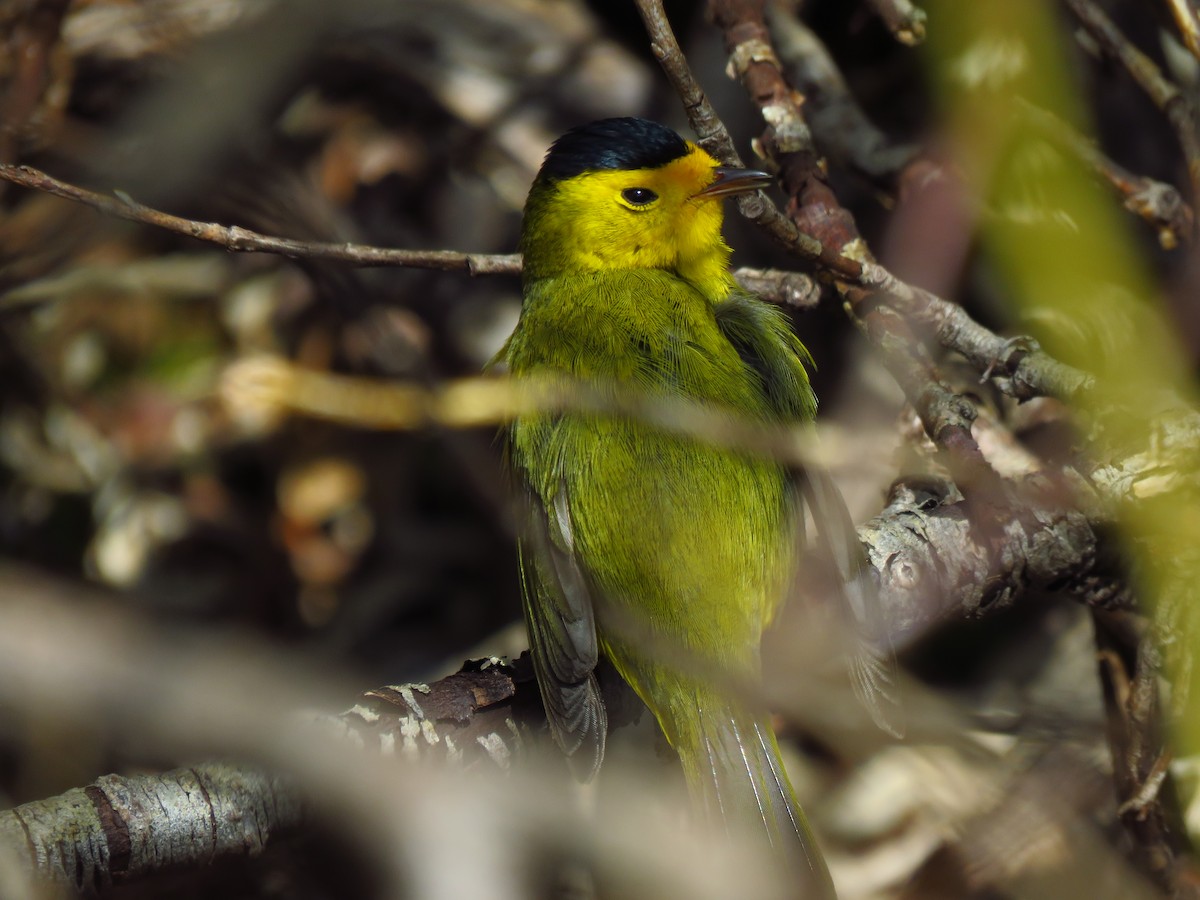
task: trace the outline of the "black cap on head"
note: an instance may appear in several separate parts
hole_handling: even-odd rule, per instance
[[[687,154],[688,149],[684,140],[672,130],[655,122],[639,118],[626,117],[600,120],[571,129],[551,145],[537,178],[543,181],[560,181],[594,170],[657,168]]]

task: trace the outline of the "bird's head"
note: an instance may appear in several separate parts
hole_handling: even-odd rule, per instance
[[[690,281],[713,300],[723,297],[733,284],[728,269],[729,248],[721,236],[722,197],[766,187],[773,179],[766,173],[720,166],[707,152],[663,126],[637,117],[600,120],[569,131],[552,145],[532,187],[525,208],[521,241],[526,279],[607,269],[667,269]]]

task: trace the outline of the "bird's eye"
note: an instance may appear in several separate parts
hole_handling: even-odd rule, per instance
[[[622,195],[623,199],[629,204],[637,206],[644,206],[651,203],[659,197],[653,190],[645,188],[636,187],[623,190]]]

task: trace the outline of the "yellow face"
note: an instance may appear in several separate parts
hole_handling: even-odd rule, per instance
[[[729,248],[721,236],[723,213],[720,193],[702,193],[718,180],[718,162],[690,141],[685,155],[657,168],[596,170],[556,182],[543,194],[531,195],[522,243],[527,271],[542,275],[609,269],[656,268],[669,270],[692,282],[705,293],[724,296],[730,285],[728,270]]]

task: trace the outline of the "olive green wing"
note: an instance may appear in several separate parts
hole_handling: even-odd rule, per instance
[[[904,732],[904,717],[897,690],[898,669],[886,619],[875,580],[840,491],[825,471],[807,467],[788,472],[797,498],[807,505],[816,530],[816,547],[823,562],[836,574],[842,601],[835,605],[855,643],[849,666],[852,689],[881,729],[899,738]],[[715,308],[718,325],[742,358],[759,376],[768,407],[780,422],[810,421],[815,415],[816,403],[804,366],[812,361],[780,310],[748,295],[735,294]],[[802,507],[798,504],[802,524]]]
[[[551,498],[543,498],[527,481],[519,487],[523,499],[525,526],[519,549],[524,608],[535,672],[551,732],[577,775],[586,781],[595,775],[603,758],[607,733],[607,714],[594,671],[598,660],[598,645],[594,615],[593,588],[575,555],[568,496],[561,482]]]

